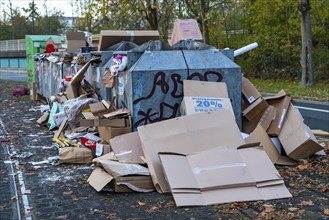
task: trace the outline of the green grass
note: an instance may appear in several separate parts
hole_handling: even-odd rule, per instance
[[[293,98],[298,99],[311,100],[327,102],[329,101],[329,84],[327,83],[316,83],[314,86],[310,87],[301,87],[300,82],[287,80],[271,80],[267,79],[267,80],[255,78],[248,78],[261,93],[276,93],[280,91],[282,88],[288,94],[290,94]]]

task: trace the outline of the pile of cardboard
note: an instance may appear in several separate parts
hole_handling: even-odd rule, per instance
[[[215,204],[239,201],[267,200],[292,197],[285,186],[283,179],[275,168],[274,164],[292,165],[292,159],[304,158],[323,148],[311,137],[301,142],[295,139],[296,135],[290,133],[293,143],[285,144],[284,132],[288,132],[293,123],[297,128],[301,127],[307,130],[298,111],[290,104],[291,98],[281,91],[276,97],[263,98],[258,92],[247,79],[244,79],[243,88],[244,101],[253,100],[248,103],[244,103],[244,129],[251,129],[245,140],[236,123],[231,104],[229,100],[225,83],[204,82],[187,80],[183,81],[184,89],[184,97],[181,106],[181,110],[184,116],[138,127],[138,132],[117,136],[109,141],[112,154],[119,163],[146,163],[155,188],[160,193],[172,193],[177,206],[193,206]],[[109,188],[119,192],[118,185],[133,185],[137,183],[130,183],[127,173],[120,173],[120,181],[116,179],[113,170],[108,170],[111,165],[106,168],[106,163],[113,163],[108,153],[106,162],[95,159],[96,168],[88,179],[89,184],[99,191]],[[129,191],[145,192],[151,189],[147,181],[129,189]],[[287,153],[291,158],[283,156],[283,149],[275,147],[275,143],[282,141],[283,145],[297,148]],[[280,116],[278,122],[276,115],[287,111],[287,116]],[[279,137],[272,141],[269,132],[275,137]],[[291,108],[284,111],[286,105]],[[253,92],[249,97],[245,94]],[[136,178],[136,173],[130,174]],[[137,178],[142,178],[139,172]],[[297,114],[299,121],[295,120]],[[303,152],[298,148],[302,148]]]
[[[276,163],[280,163],[281,155],[286,155],[295,160],[306,158],[317,152],[323,150],[323,148],[318,142],[311,130],[304,124],[303,119],[298,109],[293,106],[290,95],[288,95],[282,90],[276,95],[268,97],[263,97],[247,78],[243,78],[242,84],[243,102],[243,132],[244,132],[250,135],[246,142],[252,142],[259,141],[263,146],[269,155],[272,161]]]
[[[57,94],[55,103],[64,105],[64,115],[55,112],[58,118],[62,117],[60,123],[56,120],[59,127],[54,136],[54,140],[60,149],[59,156],[60,163],[94,163],[95,169],[87,180],[96,191],[133,192],[149,192],[155,189],[160,193],[172,193],[177,206],[192,206],[216,204],[239,201],[267,200],[292,197],[275,167],[274,164],[292,165],[295,160],[308,157],[323,149],[304,122],[299,112],[291,103],[291,97],[283,91],[272,97],[263,97],[247,78],[243,78],[242,88],[243,104],[243,134],[239,130],[225,83],[183,80],[184,96],[181,106],[181,112],[183,116],[138,127],[138,132],[132,132],[130,109],[116,109],[113,103],[101,99],[91,87],[86,86],[83,82],[84,75],[91,62],[97,62],[99,59],[92,59],[73,77],[64,94]],[[40,118],[39,123],[43,123],[44,119],[53,115],[51,111]]]

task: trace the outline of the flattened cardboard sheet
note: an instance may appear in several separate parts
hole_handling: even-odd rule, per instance
[[[220,146],[225,146],[232,148],[245,144],[238,127],[230,111],[224,109],[220,111],[188,115],[147,125],[138,127],[138,131],[142,142],[142,147],[153,181],[158,192],[171,192],[168,184],[164,177],[164,175],[158,155],[158,152],[191,153]]]
[[[115,155],[119,162],[128,163],[145,164],[145,161],[141,159],[144,157],[144,156],[141,144],[141,141],[138,132],[133,132],[131,133],[125,134],[117,136],[111,139],[110,140],[110,144]]]

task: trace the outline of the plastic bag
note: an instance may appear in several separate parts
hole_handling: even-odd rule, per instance
[[[64,110],[66,117],[67,115],[68,122],[71,128],[72,129],[73,129],[79,126],[79,123],[80,121],[83,117],[82,112],[87,109],[89,108],[89,104],[93,103],[97,103],[100,101],[99,100],[92,98],[82,98],[78,97],[78,98],[66,101],[64,105]]]

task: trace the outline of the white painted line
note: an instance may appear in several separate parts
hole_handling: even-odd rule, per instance
[[[10,163],[10,172],[12,179],[14,187],[16,200],[17,208],[18,219],[21,220],[21,215],[20,210],[19,199],[17,191],[15,176],[14,174],[13,163]],[[7,153],[9,156],[10,161],[11,161],[10,152],[8,146],[6,146]],[[1,119],[0,121],[0,125],[3,126]]]
[[[18,178],[21,191],[23,203],[24,207],[25,217],[26,220],[32,220],[31,213],[30,214],[31,207],[29,205],[28,198],[26,194],[25,195],[26,189],[24,181],[22,172],[18,172]]]
[[[20,189],[22,200],[23,205],[24,207],[25,219],[28,220],[32,220],[31,214],[30,212],[31,208],[29,205],[28,198],[26,194],[25,195],[25,190],[26,190],[22,172],[18,171],[17,173]],[[11,159],[9,148],[10,147],[6,146],[7,153],[9,158],[9,161],[11,161],[10,166],[10,172],[13,179],[15,193],[18,212],[18,219],[21,220],[21,215],[20,211],[19,198],[18,194],[17,189],[14,172],[13,163]],[[8,132],[7,132],[3,123],[1,119],[0,120],[0,130],[3,135],[8,136]]]
[[[296,108],[305,110],[314,111],[326,113],[329,113],[329,110],[318,109],[306,107],[299,106],[295,106]]]

